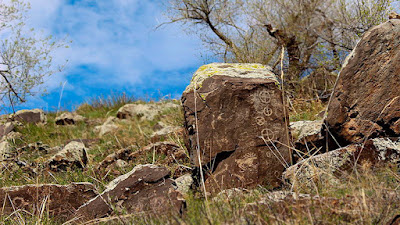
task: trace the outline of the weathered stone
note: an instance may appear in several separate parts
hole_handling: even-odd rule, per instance
[[[49,159],[48,164],[51,170],[58,171],[63,170],[67,170],[67,168],[71,167],[84,168],[86,165],[88,161],[86,149],[83,143],[79,142],[70,142],[69,144],[65,146],[62,150],[55,155]]]
[[[336,86],[329,105],[326,121],[329,131],[342,147],[350,143],[360,143],[369,138],[380,137],[396,137],[400,136],[398,121],[400,118],[400,90],[398,87],[400,83],[400,41],[400,20],[391,20],[373,28],[364,34],[362,38],[353,51],[347,59],[339,75]]]
[[[287,147],[289,139],[288,120],[284,113],[286,109],[283,104],[282,95],[276,78],[269,68],[259,64],[220,64],[217,63],[203,66],[195,73],[190,84],[183,93],[182,100],[184,111],[186,134],[186,146],[190,153],[192,164],[198,168],[200,164],[211,174],[206,181],[207,190],[213,192],[236,187],[254,187],[260,184],[274,187],[280,184],[280,177],[285,167],[289,162],[290,154]],[[196,154],[199,148],[200,155]]]
[[[400,138],[395,141],[385,138],[376,138],[365,142],[364,144],[354,144],[332,151],[305,159],[290,167],[284,172],[283,176],[295,189],[314,188],[315,183],[330,183],[334,185],[338,182],[341,175],[346,171],[350,171],[356,165],[367,162],[376,166],[380,164],[380,163],[389,162],[396,164],[400,162]]]
[[[130,172],[117,178],[108,185],[106,190],[99,196],[91,200],[77,210],[75,217],[79,218],[83,221],[112,215],[116,212],[120,212],[124,210],[128,213],[144,213],[157,214],[161,213],[165,214],[169,212],[180,212],[183,202],[178,200],[179,194],[175,189],[173,185],[173,180],[169,179],[170,172],[166,168],[153,165],[138,165]]]
[[[99,138],[95,138],[93,139],[75,139],[67,140],[65,143],[65,145],[69,144],[71,142],[80,142],[84,144],[86,148],[89,148],[99,143],[100,141],[100,139]]]
[[[155,142],[159,141],[169,136],[173,136],[174,137],[178,136],[182,136],[184,132],[184,129],[181,127],[177,126],[173,126],[167,125],[161,122],[159,122],[156,126],[156,128],[159,128],[151,135],[151,139],[154,143]]]
[[[85,117],[82,116],[75,113],[68,112],[64,112],[66,113],[63,113],[57,117],[56,116],[55,123],[58,125],[73,125],[78,123],[81,122],[85,121]]]
[[[179,105],[169,102],[165,103],[153,103],[141,104],[137,103],[133,104],[128,104],[120,108],[117,113],[117,117],[120,119],[128,119],[137,117],[141,119],[142,120],[152,120],[164,110],[168,109],[169,108],[176,108],[180,107]]]
[[[14,130],[15,127],[13,123],[9,122],[7,122],[3,124],[0,124],[0,137],[6,136],[7,135]]]
[[[175,182],[177,187],[177,191],[181,193],[182,195],[186,195],[189,194],[190,189],[194,182],[193,178],[192,178],[191,174],[186,174],[182,176],[179,176],[181,177],[175,179]]]
[[[11,145],[6,141],[4,141],[0,143],[0,161],[2,161],[8,158],[10,158],[10,157],[12,154],[13,153]]]
[[[43,110],[39,109],[35,109],[31,110],[20,110],[15,113],[16,114],[11,115],[12,118],[17,121],[27,123],[32,123],[36,124],[41,123],[46,123],[47,119],[45,114]]]
[[[389,19],[400,19],[400,15],[394,12],[391,12],[389,15]]]
[[[8,215],[19,210],[24,210],[35,215],[40,215],[42,207],[45,207],[45,211],[50,216],[59,220],[64,221],[75,212],[75,210],[89,200],[93,198],[97,195],[94,185],[87,183],[75,183],[68,185],[45,184],[35,185],[29,185],[0,188],[0,203],[2,207],[2,215]]]
[[[118,126],[115,124],[116,118],[114,117],[109,117],[104,123],[103,125],[97,126],[94,128],[94,132],[99,133],[100,138],[106,134],[114,132],[117,130],[118,130]]]
[[[323,128],[323,120],[317,120],[315,121],[299,121],[290,123],[291,134],[296,138],[294,145],[297,151],[293,153],[293,157],[295,162],[303,158],[307,158],[312,155],[317,151],[322,154],[321,150],[325,143],[325,138],[322,134]]]
[[[127,161],[131,160],[131,156],[130,156],[133,151],[132,148],[126,148],[117,151],[109,155],[98,165],[97,170],[107,169],[110,165],[114,164],[117,160],[122,160]]]

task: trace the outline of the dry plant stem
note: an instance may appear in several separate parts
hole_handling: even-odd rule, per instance
[[[207,193],[204,180],[204,176],[203,171],[201,157],[200,149],[199,134],[198,124],[197,107],[197,92],[196,90],[197,86],[197,82],[195,81],[194,95],[195,117],[196,135],[196,146],[197,154],[199,165],[200,171],[201,181],[203,188],[205,198],[206,202],[207,211],[208,215],[210,215],[209,213],[208,202]]]
[[[285,123],[285,130],[287,141],[287,146],[290,146],[289,130],[288,128],[287,113],[286,106],[287,106],[286,102],[284,84],[284,77],[283,64],[285,49],[283,45],[282,47],[280,59],[281,73],[281,88],[283,104],[284,117]],[[292,151],[291,148],[288,149],[289,153],[289,160],[290,165],[293,165]]]

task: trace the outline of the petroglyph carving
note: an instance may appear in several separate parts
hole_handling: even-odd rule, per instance
[[[256,124],[259,126],[263,126],[265,123],[266,122],[264,117],[259,116],[259,117],[256,118]]]
[[[268,107],[265,107],[263,111],[264,111],[264,115],[268,117],[272,115],[273,114],[273,110],[267,106]]]
[[[270,103],[271,101],[271,96],[275,93],[272,91],[263,90],[259,92],[258,96],[261,103]]]
[[[265,140],[270,141],[275,139],[275,133],[271,130],[267,128],[265,130],[264,128],[261,132],[261,135]]]
[[[235,163],[236,161],[238,167],[242,170],[245,171],[245,170],[254,168],[256,166],[255,162],[257,159],[257,155],[255,153],[251,152],[244,155],[243,158],[235,160]]]

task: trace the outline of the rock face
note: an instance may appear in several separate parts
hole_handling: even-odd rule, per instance
[[[63,113],[60,116],[56,117],[55,122],[58,125],[73,125],[79,122],[83,122],[85,119],[84,117],[79,115],[75,113],[67,112]]]
[[[287,125],[288,120],[284,113],[285,109],[282,99],[282,95],[275,76],[268,67],[258,64],[221,64],[216,63],[200,67],[193,77],[191,82],[184,92],[182,98],[186,132],[186,145],[190,153],[192,163],[196,168],[201,164],[209,173],[206,179],[207,190],[211,192],[218,192],[222,190],[237,187],[254,187],[259,184],[277,186],[281,175],[290,157],[289,151],[286,147],[289,140]],[[197,151],[199,147],[201,162],[199,162]],[[199,146],[196,144],[198,136]]]
[[[128,119],[132,118],[137,117],[143,120],[152,120],[164,110],[170,108],[177,108],[180,106],[179,105],[172,103],[168,102],[168,103],[138,104],[128,104],[120,108],[117,113],[117,117],[120,119]]]
[[[382,24],[373,28],[364,34],[361,40],[348,58],[339,75],[335,89],[328,107],[328,114],[326,120],[329,130],[338,142],[343,146],[349,143],[360,143],[368,138],[381,137],[396,137],[400,136],[400,90],[398,87],[400,83],[400,41],[400,20],[390,20]]]
[[[49,212],[49,216],[65,221],[72,214],[82,205],[89,200],[95,197],[97,194],[93,185],[89,183],[73,183],[69,185],[42,184],[44,185],[30,185],[10,187],[4,187],[0,189],[0,203],[3,208],[2,215],[10,214],[18,210],[25,210],[28,212],[39,215],[44,203],[45,205],[45,212]]]
[[[290,167],[284,172],[283,176],[295,189],[314,188],[313,182],[317,183],[320,182],[326,183],[328,182],[334,185],[338,178],[343,172],[351,170],[355,165],[368,162],[372,165],[376,165],[385,162],[400,163],[400,139],[392,140],[385,138],[377,138],[366,141],[364,145],[360,144],[354,144],[332,151],[305,159]]]
[[[31,110],[22,110],[18,111],[13,115],[12,116],[14,119],[20,122],[31,123],[37,124],[40,123],[46,123],[47,118],[43,110],[38,109],[35,109]]]
[[[78,168],[84,168],[86,165],[88,161],[86,149],[84,143],[80,142],[73,141],[68,144],[59,152],[49,159],[48,164],[51,170],[57,171],[62,170],[67,170],[68,167],[72,167],[75,166]]]
[[[183,202],[178,199],[179,194],[173,185],[173,180],[169,179],[170,172],[164,167],[160,167],[153,165],[138,165],[130,172],[117,178],[109,184],[106,190],[99,196],[91,200],[77,210],[75,217],[79,218],[83,221],[107,216],[112,214],[116,211],[120,212],[125,209],[128,213],[149,213],[166,214],[169,212],[180,212]]]

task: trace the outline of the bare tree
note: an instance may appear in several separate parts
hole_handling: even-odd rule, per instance
[[[336,71],[347,54],[354,46],[360,35],[373,26],[380,23],[386,19],[389,12],[391,0],[279,0],[171,0],[168,14],[171,23],[181,22],[186,25],[187,30],[196,32],[208,48],[212,50],[216,56],[227,62],[254,62],[271,65],[273,67],[277,66],[279,50],[282,46],[287,50],[285,63],[288,80],[294,82],[313,71],[322,68],[329,72]]]

